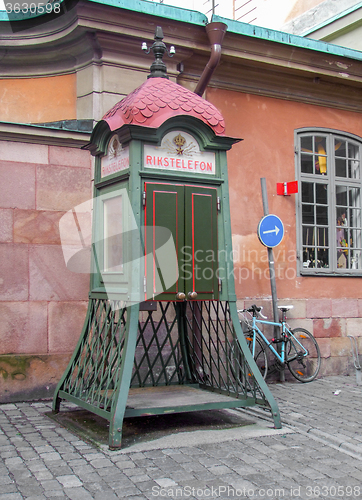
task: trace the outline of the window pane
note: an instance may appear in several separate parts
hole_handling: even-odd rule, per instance
[[[315,158],[315,173],[318,174],[326,174],[327,170],[327,166],[326,145],[326,138],[324,137],[320,137],[316,136],[315,139],[315,152],[319,154]]]
[[[303,248],[303,260],[302,265],[304,269],[309,268],[310,266],[311,259],[308,257],[310,257],[309,253],[307,249]]]
[[[303,257],[303,268],[329,268],[329,251],[326,249],[317,248],[309,251],[307,248],[304,254],[306,258]]]
[[[326,155],[326,137],[315,136],[315,152],[321,154]]]
[[[313,247],[304,247],[303,250],[303,268],[307,268],[316,267],[314,266],[315,258],[315,248]]]
[[[336,205],[347,207],[347,187],[345,186],[336,186]]]
[[[360,179],[360,162],[357,160],[348,160],[348,177],[354,179]]]
[[[348,250],[345,245],[346,240],[342,238],[338,243],[337,251],[337,267],[338,269],[345,268],[347,269],[348,265],[347,266],[348,256]]]
[[[301,157],[301,171],[304,173],[308,173],[312,174],[314,173],[313,168],[314,159],[313,155],[302,154]]]
[[[316,186],[316,202],[319,204],[328,204],[328,197],[327,184],[321,184],[317,183]]]
[[[302,208],[302,223],[305,224],[310,224],[314,225],[315,224],[314,207],[313,205],[303,205]]]
[[[303,226],[303,245],[308,246],[314,246],[315,238],[315,228],[313,227],[307,226]]]
[[[348,221],[348,225],[355,228],[358,227],[360,228],[361,226],[361,210],[359,209],[350,209],[349,212]]]
[[[357,249],[361,249],[362,245],[361,236],[361,229],[353,229],[349,231],[349,243],[351,248]]]
[[[348,143],[348,177],[354,179],[360,179],[360,148],[357,144]]]
[[[337,221],[336,234],[336,238],[337,246],[339,249],[346,246],[346,231],[347,231],[344,227],[340,222],[340,217]]]
[[[122,196],[118,196],[104,201],[104,271],[121,272],[123,267],[123,256],[122,233]]]
[[[338,177],[346,177],[347,175],[347,164],[345,159],[337,158],[335,160],[335,175]]]
[[[350,188],[349,191],[349,198],[348,196],[349,206],[352,207],[359,206],[360,204],[360,189],[358,188]]]
[[[303,136],[305,137],[301,137],[301,150],[305,152],[309,152],[312,153],[313,151],[313,136]]]
[[[328,268],[329,266],[329,253],[328,249],[317,248],[317,267],[320,268]]]
[[[337,157],[341,157],[346,158],[346,141],[341,140],[336,138],[335,141],[335,156]]]
[[[312,183],[302,182],[302,202],[305,203],[314,203],[314,183]]]
[[[316,206],[316,221],[318,225],[328,225],[328,207],[324,206]]]
[[[327,157],[322,155],[319,155],[315,157],[315,174],[319,174],[324,175],[327,173]]]
[[[318,247],[319,246],[328,247],[329,245],[328,236],[328,232],[329,234],[328,228],[320,227],[318,227],[317,230],[317,239],[316,243]]]
[[[351,262],[350,260],[351,269],[362,269],[362,254],[361,250],[351,250]]]
[[[348,158],[353,159],[359,160],[359,148],[357,145],[350,143],[348,143]]]

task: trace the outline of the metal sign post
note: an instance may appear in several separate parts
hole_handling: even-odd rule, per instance
[[[277,246],[281,241],[284,235],[284,228],[280,219],[274,215],[269,215],[268,199],[267,195],[266,178],[260,178],[261,184],[264,218],[260,221],[258,229],[258,235],[262,243],[267,247],[270,277],[271,290],[274,322],[279,322],[279,314],[277,304],[277,296],[274,261],[273,252],[273,247]],[[280,340],[280,329],[276,326],[274,329],[274,335],[276,339]],[[280,381],[285,382],[285,373],[283,368],[280,372]],[[279,353],[280,344],[277,344]]]

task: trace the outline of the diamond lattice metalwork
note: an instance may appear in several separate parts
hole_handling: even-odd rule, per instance
[[[134,370],[131,382],[131,387],[139,387],[178,384],[185,382],[184,372],[181,351],[175,303],[169,302],[158,302],[158,311],[149,311],[145,319],[141,317],[139,322],[137,343],[134,364]]]
[[[124,305],[105,300],[91,299],[88,318],[77,349],[68,368],[68,372],[60,389],[73,397],[83,401],[93,407],[109,411],[112,403],[112,397],[119,381],[119,371],[121,366],[127,317],[127,310]]]
[[[110,447],[120,447],[123,417],[198,410],[205,407],[212,409],[261,405],[270,408],[276,426],[281,427],[278,409],[254,362],[239,325],[235,303],[231,309],[229,302],[211,301],[158,302],[156,311],[139,311],[139,304],[131,306],[104,299],[91,299],[84,327],[76,349],[64,375],[55,392],[53,410],[59,411],[61,399],[67,399],[109,420],[110,424]],[[196,399],[191,396],[194,390],[200,391]]]
[[[266,399],[264,393],[253,375],[253,371],[246,360],[241,346],[234,329],[230,314],[229,302],[213,301],[196,301],[187,303],[186,314],[187,333],[186,337],[190,362],[189,364],[194,381],[206,388],[239,398],[253,398],[262,404],[266,404]]]

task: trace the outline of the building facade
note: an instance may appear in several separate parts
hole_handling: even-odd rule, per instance
[[[88,151],[80,148],[89,142],[92,126],[115,104],[145,81],[152,61],[141,50],[142,42],[151,44],[156,26],[162,26],[166,46],[175,45],[176,54],[166,61],[170,79],[193,91],[213,51],[205,29],[208,20],[203,14],[160,4],[140,1],[132,9],[126,0],[100,2],[81,0],[74,3],[61,3],[58,10],[27,19],[4,15],[0,26],[1,74],[0,172],[3,188],[0,203],[1,268],[0,303],[2,321],[0,329],[0,402],[50,396],[72,353],[82,328],[88,297],[89,275],[66,268],[58,223],[64,214],[92,197],[93,161]],[[321,375],[350,372],[352,367],[349,334],[361,338],[362,288],[361,183],[360,164],[362,141],[362,55],[357,51],[214,16],[213,21],[227,24],[220,61],[203,96],[218,108],[225,120],[227,136],[243,138],[228,155],[233,243],[234,276],[240,308],[255,302],[263,306],[270,317],[272,311],[267,251],[258,240],[257,225],[263,214],[260,179],[266,177],[270,212],[282,218],[285,229],[284,240],[274,251],[278,303],[294,303],[290,324],[307,327],[317,338],[323,357]],[[277,195],[276,183],[298,180],[298,193],[290,196]]]

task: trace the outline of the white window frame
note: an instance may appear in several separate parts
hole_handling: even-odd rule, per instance
[[[298,181],[299,191],[296,197],[297,270],[299,275],[312,276],[362,276],[362,244],[361,240],[362,230],[361,218],[362,210],[362,138],[353,134],[331,129],[310,127],[295,130],[295,155],[296,177]],[[337,221],[343,206],[336,204],[336,188],[345,188],[358,194],[353,205],[349,205],[349,211],[357,214],[354,220],[358,220],[358,227],[355,222],[353,227],[346,227],[347,240],[353,242],[350,248],[341,248],[341,243],[337,243]],[[359,151],[358,160],[353,161],[359,165],[358,178],[336,176],[336,160],[339,161],[336,151],[337,140],[346,141]],[[325,144],[326,148],[325,153],[314,153],[313,161],[314,171],[302,172],[302,158],[308,161],[308,154],[312,157],[317,141],[316,139],[314,143],[310,154],[307,149],[303,148],[301,140],[304,136],[303,146],[307,141],[308,136],[326,138]],[[308,187],[303,182],[313,184],[314,193],[322,188],[327,190],[327,202],[323,201],[318,203],[316,194],[311,203],[306,203],[303,197],[303,189]],[[309,224],[302,216],[302,208],[304,212],[309,204],[313,212],[312,217],[313,221],[309,227],[314,238],[310,250],[308,243],[311,237],[305,234]],[[321,164],[326,158],[326,172],[322,175],[315,165],[321,154]],[[328,215],[326,223],[318,221],[317,210]],[[339,267],[341,262],[340,254],[346,255],[346,267]],[[328,262],[328,267],[323,267],[323,258],[317,258],[324,253],[325,258],[324,263]],[[312,262],[310,255],[316,257]],[[311,230],[314,224],[315,230]]]

